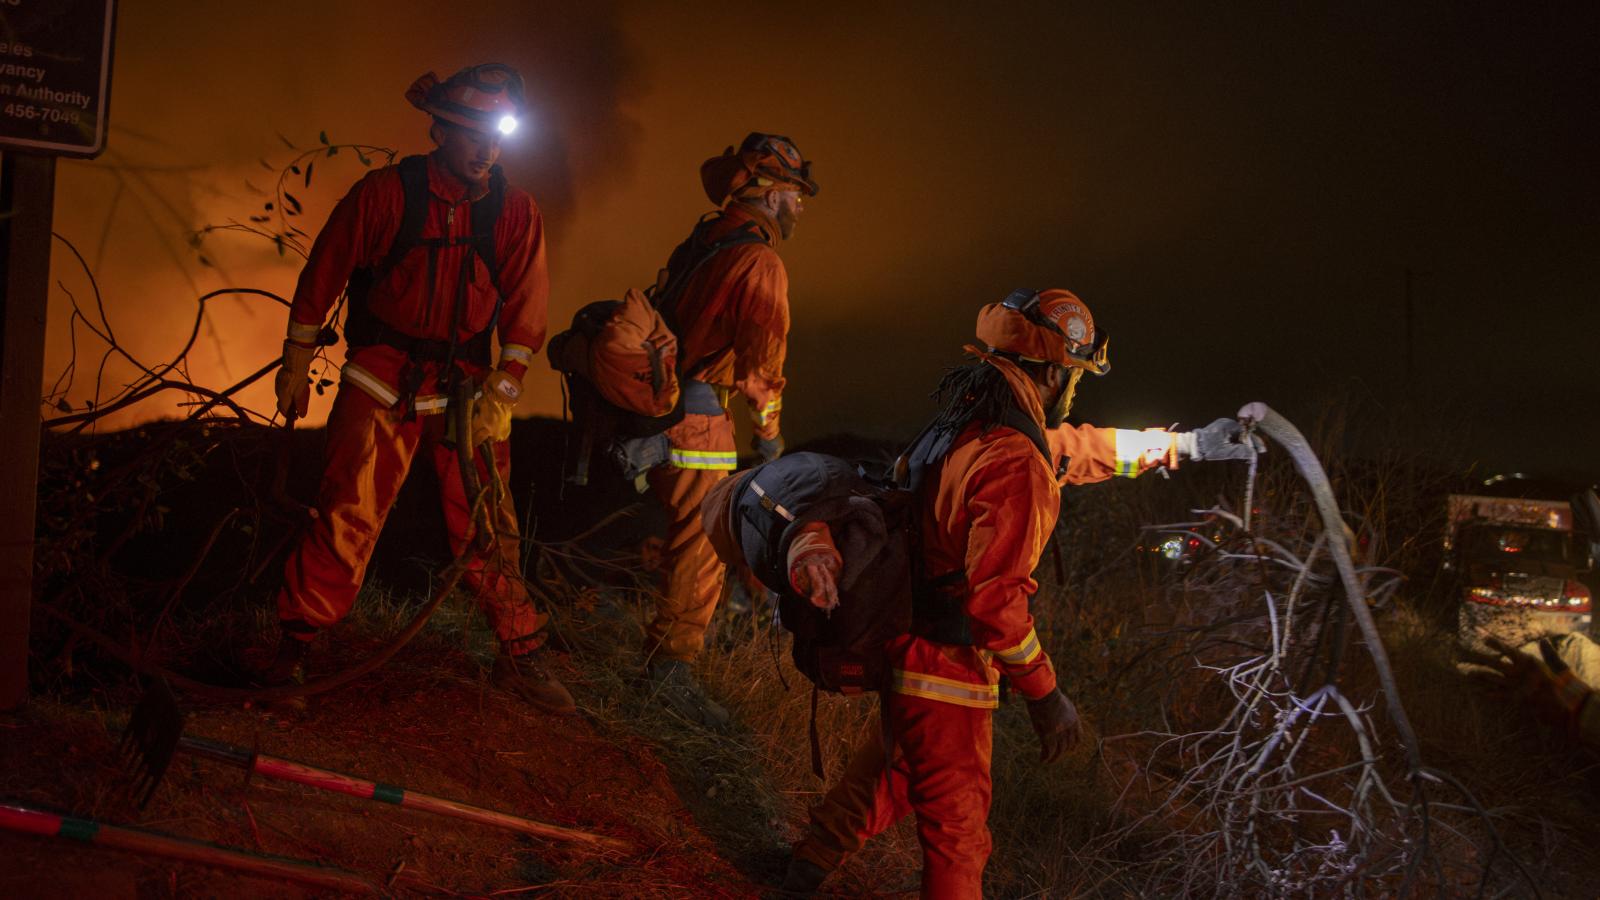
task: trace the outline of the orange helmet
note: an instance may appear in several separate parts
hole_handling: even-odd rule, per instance
[[[702,185],[711,202],[720,206],[731,197],[752,197],[775,191],[796,190],[813,197],[819,189],[810,174],[811,163],[803,158],[792,140],[784,136],[751,132],[736,151],[731,145],[720,155],[707,160],[701,166]]]
[[[999,302],[987,305],[979,312],[975,334],[990,350],[1015,356],[1021,359],[1083,369],[1095,375],[1105,375],[1109,370],[1107,332],[1095,327],[1093,317],[1082,300],[1066,289],[1018,289]]]
[[[406,99],[414,106],[442,120],[474,130],[510,134],[515,130],[525,109],[523,79],[514,68],[497,62],[463,68],[442,83],[431,70],[420,77],[406,90]]]

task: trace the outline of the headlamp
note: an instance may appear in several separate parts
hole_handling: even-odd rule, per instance
[[[509,135],[516,131],[519,125],[518,120],[513,116],[508,114],[501,117],[497,126],[499,132],[504,135]]]

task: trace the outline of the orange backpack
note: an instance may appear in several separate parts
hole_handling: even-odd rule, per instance
[[[552,366],[561,372],[580,376],[590,383],[605,401],[624,411],[646,418],[667,417],[677,406],[680,394],[677,370],[677,340],[649,299],[640,290],[629,288],[623,299],[598,301],[585,306],[576,314],[571,328],[553,337],[548,352]]]

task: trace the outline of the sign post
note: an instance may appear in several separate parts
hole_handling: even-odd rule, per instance
[[[26,699],[33,574],[33,554],[40,430],[40,403],[48,291],[56,156],[94,157],[105,147],[116,0],[0,0],[0,288],[4,314],[0,314],[0,495],[5,505],[0,518],[0,711],[16,707]]]

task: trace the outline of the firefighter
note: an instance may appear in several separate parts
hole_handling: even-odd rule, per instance
[[[477,542],[458,452],[471,452],[479,483],[494,483],[484,460],[491,455],[501,487],[509,482],[509,422],[527,366],[545,338],[548,290],[544,228],[539,208],[527,193],[507,185],[498,165],[502,136],[514,132],[524,109],[522,77],[508,65],[486,64],[464,69],[441,83],[430,71],[406,91],[407,101],[433,117],[429,133],[436,149],[368,174],[338,203],[312,248],[294,294],[276,387],[279,411],[289,418],[306,413],[309,370],[325,320],[342,292],[349,298],[345,334],[349,347],[330,419],[316,518],[289,557],[277,606],[283,636],[264,680],[277,684],[303,678],[303,657],[312,638],[350,612],[384,520],[418,454],[436,469],[452,552],[472,554],[462,581],[486,613],[501,644],[491,680],[548,714],[573,713],[573,698],[539,659],[547,616],[532,603],[521,577],[517,522],[509,492],[500,489],[479,521],[494,533]],[[453,395],[474,400],[469,434],[456,434]],[[499,341],[498,365],[491,358],[491,337]]]
[[[668,263],[661,285],[693,268],[679,292],[663,304],[663,314],[677,335],[686,415],[666,433],[670,446],[668,461],[647,473],[648,484],[668,511],[664,593],[646,630],[644,651],[647,678],[656,696],[691,719],[714,728],[727,724],[728,712],[704,693],[691,671],[722,590],[724,571],[701,528],[700,505],[709,490],[737,466],[733,417],[727,406],[736,393],[748,404],[754,451],[764,460],[776,459],[783,449],[780,427],[787,331],[789,326],[788,277],[777,248],[792,235],[807,198],[818,192],[809,167],[792,140],[778,135],[751,133],[740,145],[702,163],[701,178],[706,195],[720,210],[701,221]]]
[[[1056,761],[1079,741],[1080,722],[1034,629],[1028,601],[1038,586],[1031,575],[1055,526],[1062,484],[1089,483],[1177,464],[1179,459],[1248,458],[1259,449],[1255,443],[1236,443],[1241,427],[1225,418],[1195,432],[1141,431],[1063,424],[1082,374],[1108,372],[1107,339],[1082,301],[1066,290],[1020,291],[981,309],[977,322],[976,362],[951,370],[936,393],[941,408],[934,423],[961,429],[947,454],[928,475],[921,496],[922,581],[933,593],[915,605],[912,632],[888,642],[890,682],[882,696],[883,733],[869,735],[856,751],[842,778],[812,812],[810,829],[794,849],[783,887],[792,894],[811,895],[831,871],[872,837],[914,811],[923,853],[923,897],[972,898],[981,896],[981,878],[991,847],[986,821],[990,803],[991,711],[998,706],[1000,675],[1025,699],[1044,763]],[[818,607],[837,603],[837,557],[813,545],[791,563],[791,582]],[[1000,424],[1021,412],[1022,428]]]

